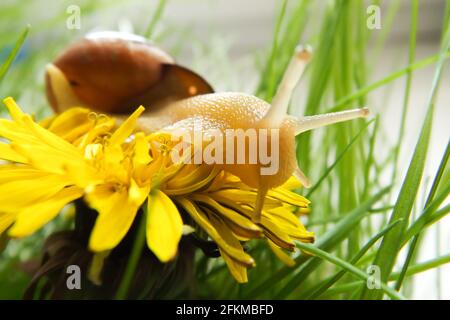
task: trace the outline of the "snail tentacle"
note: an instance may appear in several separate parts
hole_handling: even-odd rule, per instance
[[[356,109],[348,110],[332,113],[310,116],[303,117],[298,120],[295,135],[298,135],[302,133],[307,131],[337,123],[355,119],[358,118],[363,118],[369,115],[369,108],[360,108]]]
[[[298,46],[295,53],[290,62],[283,76],[282,80],[272,101],[271,107],[263,119],[272,127],[276,127],[279,126],[287,115],[288,107],[293,91],[304,71],[312,55],[312,49],[308,46]]]

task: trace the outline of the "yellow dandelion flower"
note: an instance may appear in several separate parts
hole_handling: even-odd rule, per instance
[[[150,160],[147,147],[147,156],[141,151],[148,144],[142,133],[136,135],[132,148],[124,142],[133,133],[135,121],[144,108],[139,108],[112,134],[107,130],[113,128],[113,122],[109,119],[97,123],[81,122],[82,129],[75,125],[75,120],[84,114],[88,120],[90,113],[82,109],[69,110],[49,123],[47,130],[33,121],[29,115],[23,114],[12,99],[8,98],[4,101],[13,120],[1,119],[0,136],[11,142],[2,146],[1,159],[15,162],[2,164],[0,189],[4,201],[0,205],[0,211],[2,216],[1,233],[14,222],[8,233],[11,237],[22,237],[30,235],[56,216],[65,205],[83,196],[92,208],[96,209],[99,214],[96,225],[91,235],[90,248],[94,251],[101,251],[110,249],[116,246],[128,230],[140,205],[144,202],[149,192],[150,180],[145,178],[152,174],[143,170],[142,163]],[[53,132],[62,132],[66,140]]]
[[[257,190],[248,187],[235,176],[213,165],[173,162],[170,153],[176,142],[170,134],[159,132],[147,135],[136,129],[136,121],[144,109],[140,107],[132,115],[116,128],[116,121],[108,116],[96,114],[85,108],[73,108],[38,124],[28,115],[23,113],[11,97],[4,100],[12,119],[0,119],[0,136],[9,142],[0,142],[0,159],[5,160],[0,165],[0,234],[7,230],[10,237],[23,237],[31,234],[56,217],[63,207],[81,197],[90,207],[99,213],[89,239],[89,249],[94,252],[106,252],[116,247],[127,234],[141,207],[147,199],[146,236],[147,246],[161,262],[168,262],[176,257],[179,243],[187,226],[203,230],[217,245],[220,253],[234,278],[239,282],[247,282],[247,269],[255,265],[254,259],[244,250],[242,243],[254,239],[266,239],[271,249],[278,258],[289,266],[295,262],[285,251],[295,251],[295,241],[312,242],[315,235],[305,229],[298,218],[296,212],[307,213],[309,201],[291,190],[302,186],[292,177],[285,184],[268,192],[265,200],[260,223],[253,222],[252,217],[257,196]]]

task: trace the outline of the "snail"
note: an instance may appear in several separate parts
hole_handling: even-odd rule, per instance
[[[300,133],[331,124],[366,116],[369,109],[363,108],[333,113],[299,118],[287,114],[288,106],[293,91],[311,57],[311,50],[306,47],[298,47],[287,68],[271,104],[252,95],[236,92],[213,92],[211,85],[196,73],[175,63],[174,59],[165,52],[138,36],[112,32],[97,32],[75,42],[59,55],[46,69],[46,89],[48,100],[55,112],[61,112],[73,106],[85,106],[95,111],[114,115],[119,118],[131,113],[141,104],[147,109],[137,122],[141,129],[148,133],[158,130],[173,131],[177,130],[192,131],[194,123],[200,123],[200,130],[216,129],[223,132],[229,129],[278,129],[279,167],[276,173],[268,175],[261,175],[262,163],[250,164],[222,164],[223,168],[238,177],[247,185],[258,190],[257,199],[254,208],[254,221],[259,221],[264,199],[269,189],[283,184],[294,174],[306,188],[311,184],[308,179],[298,166],[295,149],[295,137]],[[270,150],[272,139],[266,141]],[[247,148],[246,155],[251,151]]]

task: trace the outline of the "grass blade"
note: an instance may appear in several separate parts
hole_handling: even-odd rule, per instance
[[[403,240],[403,245],[405,245],[411,238],[420,233],[422,229],[437,221],[436,218],[437,211],[440,205],[447,199],[450,192],[450,181],[447,181],[445,186],[430,204],[426,207],[424,211],[418,219],[414,221],[408,229]]]
[[[429,218],[424,227],[427,227],[442,219],[444,217],[449,213],[450,213],[450,204],[448,205],[447,205],[441,209],[433,213]]]
[[[15,58],[19,52],[23,45],[28,35],[30,29],[30,25],[26,26],[17,40],[14,47],[8,56],[6,60],[2,65],[0,68],[0,82],[1,82],[12,64]]]
[[[361,257],[363,257],[368,250],[380,239],[400,221],[396,221],[390,224],[370,239],[361,249],[351,260],[350,263],[353,265],[357,263]],[[340,279],[344,276],[347,270],[342,270],[334,275],[333,277],[326,282],[321,284],[320,287],[313,291],[306,299],[315,299],[318,297],[329,288],[333,285]]]
[[[362,134],[374,120],[370,120],[372,121],[367,122],[364,126],[352,139],[342,151],[336,158],[334,162],[329,166],[318,180],[309,190],[306,196],[308,199],[314,191],[315,191],[331,172],[334,168],[341,160],[347,152],[361,136]]]
[[[437,268],[449,263],[450,263],[450,254],[446,255],[435,258],[429,260],[409,267],[407,273],[406,271],[406,276],[411,276]],[[344,293],[358,289],[364,282],[362,281],[356,281],[339,286],[330,289],[321,297],[328,298],[334,296],[338,294]],[[400,275],[399,271],[391,274],[389,281],[393,281],[397,280]]]
[[[398,163],[398,159],[400,151],[401,143],[403,140],[405,128],[406,121],[406,117],[408,110],[410,93],[412,78],[412,70],[408,70],[406,76],[406,80],[405,91],[403,99],[403,105],[402,110],[400,127],[397,141],[396,146],[394,150],[394,157],[393,161],[396,166]],[[408,64],[411,65],[413,64],[415,59],[416,45],[417,25],[419,6],[418,0],[414,0],[412,3],[411,16],[411,27],[409,45],[409,51]],[[393,170],[392,175],[391,181],[396,181],[396,176],[397,170]]]
[[[440,164],[428,196],[425,205],[425,209],[432,202],[436,194],[436,192],[439,186],[445,169],[447,165],[450,154],[450,142],[449,142],[442,158]],[[408,250],[407,256],[398,280],[397,281],[395,286],[396,290],[400,290],[405,275],[408,267],[413,257],[416,248],[419,242],[420,236],[420,230],[414,237],[412,241]],[[427,215],[424,217],[428,217],[428,213]],[[432,211],[429,212],[433,213]]]
[[[147,39],[151,39],[153,35],[155,27],[158,22],[161,18],[167,1],[165,0],[160,0],[146,30],[143,36],[147,38]]]
[[[326,112],[334,112],[339,110],[348,104],[352,101],[358,99],[363,96],[370,92],[399,78],[403,76],[408,72],[416,70],[422,68],[431,64],[439,60],[440,56],[441,55],[437,54],[421,60],[398,71],[394,72],[380,80],[360,89],[354,93],[348,96],[344,97],[335,103],[332,107],[328,108]],[[450,56],[450,52],[446,52],[445,59],[448,59]]]
[[[277,55],[279,39],[282,22],[286,13],[287,1],[288,0],[284,0],[281,5],[280,11],[277,17],[272,41],[271,50],[268,60],[262,73],[261,74],[261,78],[260,82],[256,91],[256,96],[261,96],[265,92],[265,96],[266,100],[269,95],[269,88],[268,90],[270,79],[274,79],[274,65],[275,59]]]
[[[366,273],[358,268],[347,262],[316,247],[312,245],[297,242],[296,244],[299,249],[312,253],[316,256],[320,258],[328,261],[355,275],[363,280],[369,280],[370,276]],[[381,287],[380,291],[381,290],[387,294],[392,298],[401,300],[405,299],[404,297],[384,283],[380,283]]]
[[[403,183],[394,209],[390,221],[392,222],[401,219],[405,220],[385,236],[373,264],[379,266],[381,273],[381,281],[385,282],[389,277],[395,264],[398,253],[401,248],[401,243],[403,239],[409,217],[417,195],[423,172],[431,133],[432,119],[436,94],[444,63],[445,57],[450,45],[450,36],[449,29],[447,26],[445,40],[442,46],[437,64],[432,86],[430,97],[428,103],[427,114],[405,179]],[[368,290],[364,286],[361,298],[366,299],[381,299],[384,293],[379,290]]]
[[[431,131],[433,108],[432,106],[428,112],[421,133],[419,140],[416,146],[415,151],[406,176],[401,189],[390,220],[391,223],[402,218],[404,220],[387,234],[384,238],[373,264],[378,266],[381,271],[381,281],[387,280],[394,266],[400,247],[401,242],[403,238],[407,222],[409,218],[419,187],[424,168],[429,139]],[[380,290],[368,290],[364,286],[361,298],[366,299],[381,299],[383,294]]]
[[[321,39],[314,57],[311,62],[309,68],[311,72],[308,95],[305,110],[305,115],[317,114],[321,102],[324,97],[332,72],[331,72],[334,60],[330,54],[333,50],[337,38],[337,28],[343,14],[343,1],[334,2],[334,6],[329,8],[327,14],[321,27],[319,38]],[[308,152],[302,152],[302,150],[311,150],[311,132],[306,132],[296,137],[297,145],[297,158],[301,167],[308,172],[310,165],[310,156]]]

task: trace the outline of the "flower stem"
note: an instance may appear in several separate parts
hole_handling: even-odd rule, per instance
[[[143,206],[143,215],[139,224],[135,240],[133,244],[132,250],[127,263],[126,268],[124,273],[120,284],[115,296],[115,300],[122,300],[126,299],[127,295],[133,279],[145,242],[146,236],[146,229],[147,207],[146,201]]]

